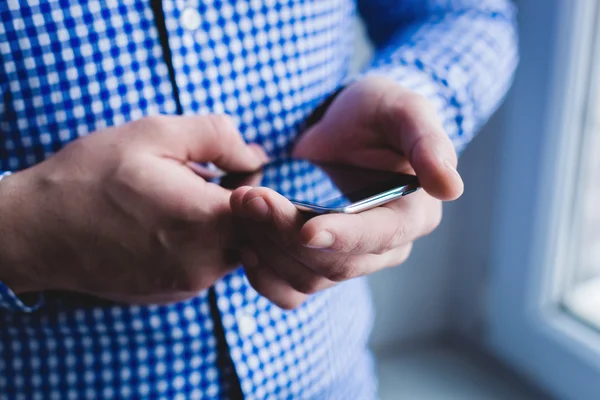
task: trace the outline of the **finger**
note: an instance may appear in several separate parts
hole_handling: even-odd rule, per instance
[[[335,283],[317,274],[311,269],[306,266],[303,262],[310,263],[311,259],[307,258],[301,262],[283,250],[275,243],[263,234],[255,232],[251,237],[251,245],[253,250],[257,256],[258,263],[268,265],[280,277],[293,287],[296,291],[306,294],[312,294],[326,289],[335,285]]]
[[[179,196],[171,196],[168,201],[163,201],[160,210],[159,224],[165,228],[161,232],[181,231],[181,235],[185,235],[193,239],[192,250],[200,244],[205,248],[226,249],[235,248],[240,243],[239,233],[236,231],[234,217],[229,206],[230,192],[216,185],[210,184],[204,184],[203,190],[198,192],[191,190],[185,195],[181,195],[183,189],[178,190]],[[185,187],[185,179],[181,179],[180,184]],[[169,193],[164,187],[165,199]],[[187,188],[192,188],[191,181]]]
[[[137,221],[141,221],[149,226],[160,226],[172,229],[184,230],[196,225],[199,231],[198,241],[203,240],[210,245],[219,243],[224,245],[230,242],[232,235],[231,228],[232,216],[229,204],[230,192],[216,185],[208,183],[176,163],[164,162],[157,162],[156,157],[146,154],[132,157],[124,162],[115,172],[110,184],[105,187],[115,204],[134,206],[123,207],[123,212]]]
[[[195,173],[199,176],[206,180],[222,177],[225,175],[225,172],[215,167],[196,162],[188,162],[186,165]]]
[[[331,214],[318,216],[310,220],[302,227],[299,240],[305,246],[313,249],[326,250],[340,253],[359,254],[382,254],[394,248],[407,244],[429,233],[438,226],[441,219],[441,203],[424,192],[420,192],[365,212],[350,215],[342,214]]]
[[[224,276],[238,268],[240,264],[239,254],[232,257],[231,252],[220,249],[205,248],[202,242],[188,238],[184,245],[172,249],[179,251],[177,256],[170,257],[173,260],[149,259],[145,264],[150,268],[143,277],[127,277],[123,280],[113,282],[113,286],[120,288],[123,293],[135,294],[162,293],[166,294],[182,292],[187,293],[197,293],[207,289]]]
[[[307,295],[297,291],[290,285],[276,274],[268,265],[264,264],[259,265],[256,255],[252,250],[244,249],[242,252],[242,260],[245,267],[245,272],[248,279],[255,290],[278,306],[284,309],[293,309],[298,307],[307,299]]]
[[[264,174],[261,170],[250,173],[235,173],[225,174],[221,179],[219,183],[221,187],[225,188],[229,190],[234,190],[238,188],[248,186],[252,187],[260,185],[263,179]]]
[[[392,148],[373,148],[369,149],[361,149],[360,157],[355,157],[345,162],[347,162],[362,168],[373,170],[388,171],[413,175],[415,175],[415,172],[407,158],[399,155],[399,151]]]
[[[419,95],[404,90],[402,91],[390,91],[390,95],[385,97],[381,106],[384,122],[384,128],[393,145],[405,154],[419,178],[424,189],[433,196],[441,200],[453,200],[459,197],[465,188],[461,178],[456,169],[457,163],[457,156],[453,145],[437,116],[435,110],[425,98]]]
[[[238,186],[250,186],[252,187],[259,186],[263,180],[264,175],[262,171],[258,171],[252,174],[247,175],[244,179],[239,182]]]
[[[184,163],[193,162],[211,162],[221,169],[229,171],[252,171],[256,170],[267,161],[267,157],[260,147],[246,144],[230,117],[223,115],[209,115],[205,116],[171,116],[149,117],[140,121],[142,131],[154,132],[157,138],[157,150],[164,152]]]
[[[366,254],[346,256],[335,253],[321,253],[320,262],[311,265],[311,268],[320,275],[324,276],[332,282],[341,282],[360,277],[370,275],[383,269],[397,266],[405,262],[411,253],[412,247],[412,242],[405,245],[400,246],[382,254]]]
[[[306,219],[292,203],[284,197],[272,190],[263,187],[253,188],[242,187],[234,191],[230,199],[231,208],[234,214],[243,218],[252,220],[259,224],[261,229],[265,231],[274,241],[280,244],[285,244],[296,238],[300,230]]]
[[[211,163],[202,163],[191,161],[186,164],[191,170],[199,176],[205,179],[223,178],[224,181],[233,176],[228,174],[224,171]],[[259,184],[262,179],[262,172],[259,170],[254,173],[249,173],[239,174],[241,181],[236,182],[238,186],[245,185],[255,186]],[[261,147],[255,144],[250,144],[249,146],[253,151],[257,153],[264,162],[268,161],[268,157]],[[254,172],[255,168],[250,171]],[[234,177],[238,178],[234,173]]]
[[[380,262],[377,271],[382,269],[394,267],[398,266],[402,264],[407,261],[410,256],[412,252],[413,247],[413,243],[408,243],[408,244],[395,248],[387,252],[380,255],[374,256],[380,258]],[[375,271],[371,271],[370,273],[377,272]]]
[[[95,297],[101,299],[105,299],[113,302],[131,305],[166,305],[179,303],[197,296],[197,293],[188,293],[184,292],[168,294],[133,295],[125,294],[120,294],[100,292],[90,293]]]

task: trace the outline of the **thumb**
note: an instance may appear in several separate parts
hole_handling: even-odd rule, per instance
[[[405,155],[419,178],[421,184],[428,193],[439,200],[454,200],[461,196],[464,189],[463,181],[456,169],[458,159],[453,145],[438,119],[435,110],[424,97],[407,91],[403,91],[398,95],[391,96],[383,102],[381,107],[385,120],[384,129],[388,132],[384,132],[394,147]]]
[[[223,170],[244,172],[258,170],[269,158],[259,146],[246,144],[231,118],[225,115],[207,115],[205,116],[161,117],[161,124],[166,123],[168,135],[163,135],[162,146],[174,152],[173,156],[186,163],[192,162],[203,163],[211,162]]]
[[[265,234],[278,242],[286,242],[290,240],[299,232],[306,220],[305,216],[286,198],[273,190],[263,187],[240,187],[231,194],[230,201],[230,205],[234,215],[252,220],[266,229]]]

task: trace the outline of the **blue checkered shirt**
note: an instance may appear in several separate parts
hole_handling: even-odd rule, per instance
[[[260,144],[273,158],[288,153],[295,137],[312,111],[342,85],[368,74],[383,74],[427,97],[434,104],[458,151],[462,149],[497,106],[508,87],[517,60],[513,4],[503,0],[168,0],[156,2],[145,0],[2,0],[0,4],[0,171],[19,171],[50,157],[67,143],[92,132],[154,114],[193,114],[228,113],[234,117],[246,141]],[[366,281],[360,278],[313,296],[296,311],[284,311],[256,293],[240,269],[189,301],[166,306],[129,306],[63,292],[38,293],[37,302],[25,303],[0,283],[0,399],[69,399],[126,398],[179,399],[232,398],[263,399],[375,399],[376,383],[367,343],[373,316]],[[377,51],[371,64],[356,76],[348,75],[354,49],[354,15],[361,13]]]

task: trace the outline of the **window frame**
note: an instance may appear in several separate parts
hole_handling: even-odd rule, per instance
[[[573,221],[574,192],[578,181],[578,158],[590,92],[589,80],[593,62],[600,68],[599,28],[595,27],[599,17],[599,0],[562,1],[558,0],[529,0],[520,2],[521,65],[504,111],[503,143],[501,149],[501,169],[493,220],[484,343],[489,349],[552,395],[562,399],[593,399],[600,395],[600,335],[559,307],[565,283],[571,281],[572,275],[566,267],[570,258],[569,234]]]

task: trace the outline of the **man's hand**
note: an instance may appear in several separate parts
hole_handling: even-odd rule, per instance
[[[17,292],[48,290],[67,290],[87,293],[114,300],[139,303],[161,303],[183,300],[208,287],[236,266],[239,259],[232,251],[236,244],[229,201],[230,192],[205,180],[195,172],[192,162],[212,162],[224,170],[251,171],[259,168],[267,157],[259,148],[246,145],[231,121],[226,116],[203,116],[199,117],[150,117],[116,128],[111,128],[77,140],[43,163],[6,178],[0,186],[0,278]]]
[[[321,121],[305,133],[296,144],[293,155],[300,158],[393,171],[417,174],[424,190],[378,208],[356,215],[323,215],[308,220],[285,198],[268,189],[243,187],[235,191],[231,198],[232,209],[244,224],[246,244],[242,257],[249,280],[258,291],[283,308],[293,308],[302,303],[308,294],[327,288],[338,282],[372,273],[381,269],[400,264],[406,260],[416,239],[429,233],[439,225],[442,213],[441,200],[455,200],[463,192],[463,183],[456,170],[457,158],[455,151],[429,103],[423,98],[387,80],[379,78],[368,78],[347,88],[335,99]]]

